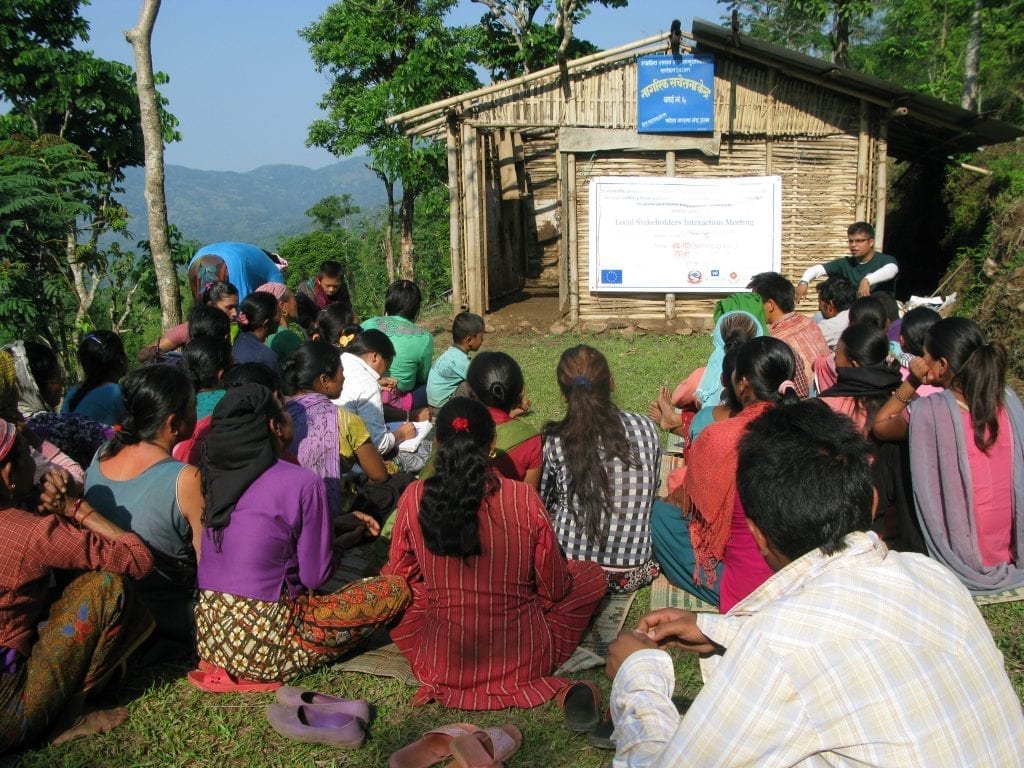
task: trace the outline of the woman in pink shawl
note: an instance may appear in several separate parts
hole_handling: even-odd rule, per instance
[[[988,594],[1024,586],[1024,410],[1015,392],[1005,385],[1007,351],[1001,343],[987,341],[979,326],[969,319],[953,317],[937,321],[925,335],[923,356],[910,361],[910,374],[876,415],[872,430],[880,440],[908,439],[915,506],[929,554],[953,570],[973,595]],[[913,399],[920,384],[939,385],[944,391],[923,398]]]

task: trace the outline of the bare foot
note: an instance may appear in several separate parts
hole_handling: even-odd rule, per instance
[[[58,745],[76,738],[109,731],[124,722],[129,716],[128,710],[122,706],[108,709],[97,709],[86,712],[80,716],[66,729],[56,735],[52,740],[52,745]]]
[[[656,400],[649,403],[648,413],[651,419],[658,423],[659,427],[666,431],[671,431],[682,426],[682,418],[676,411],[671,402],[668,388],[663,386],[660,389]]]

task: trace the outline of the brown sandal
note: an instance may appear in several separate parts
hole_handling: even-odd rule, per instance
[[[601,695],[598,689],[594,684],[584,681],[574,681],[564,688],[556,695],[555,700],[562,712],[568,729],[575,732],[589,732],[599,723]]]

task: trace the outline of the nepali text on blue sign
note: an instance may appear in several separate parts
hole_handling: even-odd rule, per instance
[[[710,132],[714,131],[714,57],[709,55],[695,56],[652,55],[639,57],[637,62],[638,82],[638,132],[643,133],[665,133]]]

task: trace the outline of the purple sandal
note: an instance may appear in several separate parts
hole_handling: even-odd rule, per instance
[[[296,707],[276,703],[268,706],[266,714],[269,724],[282,736],[303,742],[328,744],[343,749],[358,748],[364,741],[366,736],[362,721],[357,717],[328,708],[315,705],[304,705]]]
[[[277,701],[282,704],[297,708],[304,705],[313,705],[357,717],[365,723],[369,722],[370,718],[369,703],[362,699],[353,700],[327,695],[311,690],[285,685],[276,690]]]

